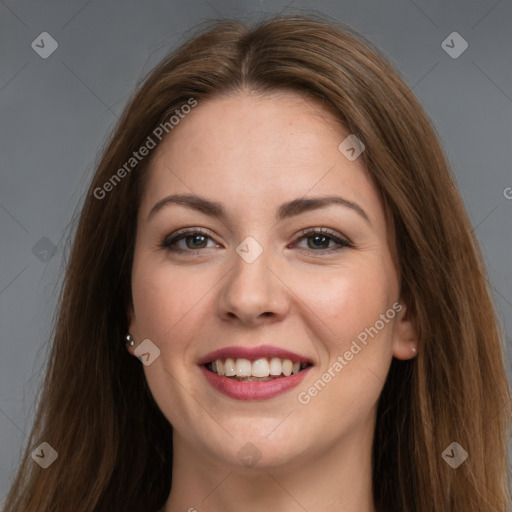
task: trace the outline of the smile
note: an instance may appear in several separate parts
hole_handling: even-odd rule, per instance
[[[299,384],[314,364],[307,358],[279,348],[270,346],[251,347],[232,347],[215,351],[209,354],[198,361],[202,372],[209,384],[217,391],[231,398],[242,400],[263,400],[272,398],[285,392]]]

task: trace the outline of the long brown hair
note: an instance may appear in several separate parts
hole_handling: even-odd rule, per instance
[[[152,155],[143,159],[103,194],[98,192],[169,116],[192,98],[197,101],[243,89],[265,92],[290,89],[326,105],[349,132],[356,135],[367,147],[361,157],[386,207],[401,284],[402,299],[407,303],[419,333],[418,357],[410,361],[393,360],[380,400],[373,450],[373,499],[378,511],[427,512],[504,512],[508,498],[507,438],[510,425],[510,394],[503,362],[501,339],[477,242],[439,142],[425,112],[405,83],[371,44],[348,27],[314,16],[290,15],[271,18],[251,27],[235,21],[222,21],[206,28],[158,65],[131,99],[105,149],[81,211],[61,295],[51,353],[34,424],[19,471],[4,505],[9,512],[155,511],[164,505],[172,484],[172,428],[152,399],[140,363],[125,350],[137,210]],[[47,470],[36,466],[30,452],[44,440],[57,450],[59,456]],[[442,454],[455,441],[468,453],[468,458],[455,470]]]

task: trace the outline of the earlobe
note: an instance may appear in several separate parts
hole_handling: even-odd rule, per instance
[[[133,355],[134,355],[135,344],[134,335],[135,330],[136,332],[135,321],[135,316],[133,306],[130,305],[127,312],[128,322],[128,332],[126,333],[125,340],[127,350]]]
[[[414,320],[409,313],[407,307],[404,305],[397,316],[394,332],[393,349],[393,356],[400,360],[406,360],[414,358],[417,354],[418,348],[418,337],[415,325]]]
[[[135,342],[131,334],[127,334],[125,338],[126,345],[129,352],[132,353],[132,351],[135,345]]]

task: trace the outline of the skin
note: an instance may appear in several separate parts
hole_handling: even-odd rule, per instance
[[[400,302],[398,276],[389,248],[383,206],[360,158],[350,162],[337,147],[348,134],[321,105],[290,92],[265,95],[243,91],[225,97],[201,101],[159,146],[152,165],[139,212],[132,278],[133,308],[129,312],[130,332],[137,343],[149,338],[160,350],[160,356],[143,369],[153,396],[174,429],[173,487],[163,512],[183,510],[222,511],[248,510],[372,512],[371,449],[375,427],[376,407],[392,358],[405,359],[415,357],[417,340],[404,303]],[[253,346],[271,344],[306,356],[315,364],[300,386],[270,400],[242,401],[226,397],[212,388],[200,371],[196,360],[213,350],[234,345]],[[397,301],[403,307],[308,404],[299,403],[297,395],[312,386],[348,349],[359,334],[376,322]],[[286,201],[335,194],[356,203],[367,213],[369,221],[351,208],[335,204],[276,222],[276,210]],[[150,209],[165,196],[176,194],[195,194],[222,203],[228,215],[226,222],[180,205],[166,205],[148,220]],[[158,247],[166,237],[186,227],[206,229],[211,238],[183,239],[174,246],[191,252],[182,254]],[[303,239],[301,229],[324,227],[333,230],[340,239],[348,237],[355,247],[339,247],[331,237],[315,242],[315,234]],[[251,264],[243,260],[235,250],[249,235],[259,242],[264,252]],[[245,466],[236,454],[249,441],[261,456],[254,468]]]

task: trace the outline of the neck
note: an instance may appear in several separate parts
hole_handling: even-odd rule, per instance
[[[199,452],[175,431],[173,440],[174,452],[172,490],[162,512],[195,511],[207,512],[214,511],[234,512],[240,509],[261,512],[273,509],[283,512],[297,512],[307,510],[321,510],[325,512],[375,512],[372,496],[371,455],[374,428],[360,430],[344,438],[334,446],[326,447],[322,453],[300,455],[285,463],[261,467],[257,464],[251,468],[222,462],[217,458]]]

